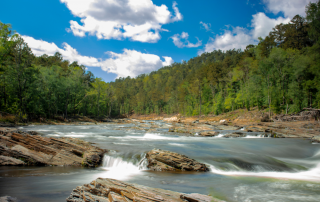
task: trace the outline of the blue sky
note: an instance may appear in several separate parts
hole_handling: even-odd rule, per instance
[[[27,1],[23,0],[1,2],[0,22],[9,23],[19,33],[38,56],[44,54],[53,55],[58,50],[66,60],[75,61],[88,67],[88,71],[92,71],[96,77],[100,77],[107,81],[112,81],[116,78],[129,76],[134,77],[142,73],[148,73],[167,65],[194,57],[204,52],[210,52],[217,49],[226,50],[236,48],[244,49],[249,44],[257,44],[257,38],[266,36],[276,24],[289,22],[292,17],[296,14],[304,15],[305,6],[310,0],[201,0],[197,1],[185,0],[58,0],[42,1],[38,0]]]

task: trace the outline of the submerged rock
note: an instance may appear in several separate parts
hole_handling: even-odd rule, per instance
[[[246,134],[239,132],[235,132],[233,133],[224,135],[223,137],[228,138],[235,138],[242,137],[246,137]]]
[[[107,151],[91,145],[91,143],[75,138],[62,138],[44,137],[35,132],[24,132],[16,130],[7,130],[3,128],[0,131],[0,155],[5,157],[0,158],[0,165],[20,165],[24,164],[33,165],[57,165],[55,166],[68,165],[94,167],[98,166],[102,161],[103,156]]]
[[[74,189],[71,194],[66,200],[68,202],[209,202],[213,201],[218,202],[221,201],[210,196],[198,194],[185,194],[162,189],[157,188],[153,188],[131,183],[124,182],[112,179],[104,178],[98,178],[89,184],[85,184]]]
[[[204,164],[198,162],[193,159],[188,158],[187,156],[172,152],[158,149],[153,149],[146,154],[146,157],[148,161],[148,163],[147,167],[155,171],[197,171],[204,172],[209,171],[209,168]]]

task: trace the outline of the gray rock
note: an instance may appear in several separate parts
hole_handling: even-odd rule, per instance
[[[0,198],[0,202],[16,202],[17,200],[18,199],[8,196],[3,196],[1,197]]]
[[[311,138],[311,141],[316,143],[320,143],[320,136],[315,136]]]
[[[223,136],[223,137],[228,138],[233,138],[246,137],[246,134],[240,132],[236,132],[234,133],[228,134]]]
[[[153,149],[146,154],[146,157],[148,161],[148,165],[147,167],[155,171],[197,171],[204,172],[209,171],[209,169],[205,164],[197,162],[196,160],[188,158],[187,156],[172,152],[158,149]]]

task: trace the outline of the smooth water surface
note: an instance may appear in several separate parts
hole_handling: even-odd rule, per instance
[[[227,201],[283,201],[287,202],[296,201],[320,201],[320,144],[311,144],[309,140],[293,139],[261,138],[261,134],[257,134],[243,138],[222,138],[226,131],[221,131],[219,137],[180,136],[176,134],[166,132],[170,124],[158,121],[152,124],[158,124],[157,129],[152,132],[148,132],[132,129],[135,124],[113,124],[73,126],[69,125],[53,126],[30,126],[21,128],[21,130],[31,130],[41,132],[44,136],[55,137],[74,137],[95,143],[102,148],[111,150],[104,158],[103,166],[93,169],[69,167],[0,167],[0,196],[9,195],[17,198],[21,201],[64,201],[75,187],[92,181],[99,177],[104,177],[117,179],[149,186],[187,193],[193,193],[210,194]],[[156,172],[148,170],[146,166],[145,153],[153,148],[168,150],[182,154],[206,164],[210,167],[210,172],[205,173],[189,172]]]

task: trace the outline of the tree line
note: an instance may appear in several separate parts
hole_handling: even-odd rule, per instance
[[[270,114],[289,113],[299,112],[305,107],[310,107],[320,108],[320,2],[310,3],[306,6],[306,18],[297,15],[287,24],[280,24],[274,27],[267,37],[259,39],[258,45],[248,45],[245,50],[232,50],[224,51],[218,50],[208,53],[204,53],[187,61],[170,65],[148,74],[142,74],[134,78],[119,78],[112,82],[106,83],[101,78],[97,78],[81,64],[64,60],[59,52],[52,56],[44,55],[36,57],[21,37],[13,32],[9,24],[0,23],[0,111],[11,113],[17,115],[22,119],[32,119],[41,117],[52,118],[58,116],[89,115],[99,117],[107,116],[112,117],[127,114],[141,114],[162,113],[169,114],[178,113],[188,116],[218,114],[242,108],[250,109],[254,107],[267,110]]]

